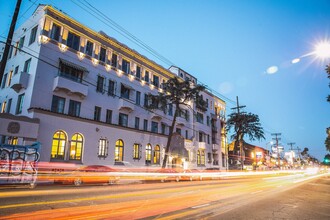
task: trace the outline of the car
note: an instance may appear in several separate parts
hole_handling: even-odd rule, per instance
[[[70,173],[60,176],[62,177],[56,180],[57,183],[68,184],[74,184],[75,186],[79,186],[83,184],[114,184],[118,182],[120,178],[119,176],[114,173],[118,171],[117,170],[108,166],[100,165],[89,165],[85,166],[82,166],[79,168]]]
[[[163,168],[158,170],[157,170],[155,174],[156,179],[160,179],[161,182],[170,181],[174,181],[179,182],[181,177],[179,173],[176,169],[172,168]],[[160,175],[157,175],[158,174]]]
[[[190,181],[197,180],[203,180],[201,173],[201,171],[197,169],[184,169],[182,174],[180,180]]]

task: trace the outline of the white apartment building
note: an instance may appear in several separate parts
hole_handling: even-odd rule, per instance
[[[36,141],[41,142],[40,161],[82,164],[86,165],[95,164],[114,166],[121,166],[126,161],[135,166],[161,166],[174,109],[170,107],[166,113],[160,110],[147,110],[148,95],[162,93],[162,83],[173,77],[188,78],[197,83],[197,79],[178,67],[165,68],[102,32],[97,32],[85,26],[61,12],[48,5],[39,5],[33,14],[15,33],[4,76],[0,85],[0,139],[2,143],[25,145]],[[176,131],[183,140],[183,147],[178,143],[178,148],[185,148],[180,150],[171,150],[167,166],[182,165],[186,168],[202,169],[215,167],[225,170],[225,140],[222,134],[224,130],[226,103],[206,89],[201,95],[208,105],[199,107],[193,102],[189,103],[190,107],[184,110],[177,121]]]

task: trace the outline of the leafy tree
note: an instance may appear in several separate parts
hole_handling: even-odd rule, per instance
[[[189,79],[184,81],[178,78],[179,77],[175,77],[170,79],[166,82],[162,84],[163,86],[163,92],[161,92],[157,95],[150,95],[149,98],[151,100],[151,104],[147,108],[154,109],[162,109],[165,113],[171,104],[175,110],[171,125],[169,128],[169,133],[165,150],[165,153],[162,165],[162,169],[166,167],[168,156],[169,151],[173,133],[176,123],[177,117],[182,110],[182,106],[189,106],[188,103],[190,101],[195,101],[197,105],[205,105],[205,101],[200,98],[199,93],[205,90],[205,87],[201,85],[192,83]]]
[[[265,139],[264,134],[263,127],[262,129],[260,121],[258,115],[250,113],[243,112],[241,113],[231,113],[228,117],[227,124],[226,122],[227,130],[228,131],[232,130],[233,128],[235,132],[231,137],[232,140],[236,139],[235,144],[235,149],[238,149],[238,144],[241,153],[240,154],[242,157],[242,146],[244,139],[245,136],[247,135],[251,141],[258,139],[257,140]],[[242,169],[243,167],[243,163],[241,163]]]
[[[327,128],[327,133],[328,135],[325,141],[326,150],[330,152],[330,127]]]
[[[328,75],[329,80],[330,78],[330,64],[326,66],[326,72]],[[329,103],[330,101],[330,95],[328,95],[327,100]],[[329,82],[329,86],[330,88],[330,84]]]

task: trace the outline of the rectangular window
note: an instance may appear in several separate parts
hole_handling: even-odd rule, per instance
[[[197,122],[204,124],[203,123],[203,114],[198,112],[197,111],[196,118]]]
[[[166,125],[163,123],[161,123],[161,134],[165,134],[166,130]]]
[[[103,93],[104,78],[105,77],[99,76],[98,77],[97,82],[97,86],[96,91],[99,92]]]
[[[94,113],[94,120],[96,121],[100,121],[101,113],[101,107],[97,106],[95,106]]]
[[[31,58],[27,60],[26,60],[24,65],[23,72],[29,73],[30,69],[31,60],[33,58]]]
[[[204,142],[203,139],[204,134],[201,132],[197,133],[199,134],[199,142]]]
[[[93,43],[89,41],[87,41],[85,53],[90,56],[92,56],[93,50]]]
[[[101,47],[99,59],[100,61],[105,62],[106,54],[106,49],[102,47]]]
[[[108,143],[107,139],[105,139],[101,138],[102,139],[99,139],[98,153],[98,157],[105,158],[108,156]]]
[[[149,82],[149,72],[147,71],[145,71],[144,81]]]
[[[127,114],[119,113],[119,120],[118,124],[121,126],[123,126],[127,127],[128,125],[128,115]]]
[[[2,89],[5,88],[6,83],[7,79],[7,75],[9,74],[4,74],[1,87]]]
[[[139,129],[140,119],[139,117],[135,117],[135,129]]]
[[[188,136],[188,130],[186,130],[185,133],[185,138],[188,139],[189,139]]]
[[[140,79],[141,77],[141,67],[140,66],[136,66],[136,77]]]
[[[8,102],[7,106],[6,113],[10,113],[11,106],[12,102],[12,99],[9,99]]]
[[[106,123],[111,124],[112,122],[112,110],[107,109],[106,114]]]
[[[139,105],[140,105],[141,99],[141,92],[137,91],[136,92],[136,104]]]
[[[4,113],[6,111],[6,107],[7,103],[5,100],[2,104],[1,109],[1,113]]]
[[[115,94],[115,81],[111,80],[109,80],[108,95],[114,96]]]
[[[7,87],[9,87],[10,86],[13,74],[13,71],[11,70],[8,75],[7,80]]]
[[[61,76],[69,79],[80,83],[82,82],[83,74],[83,70],[78,69],[71,66],[64,64],[66,63],[60,62],[60,74]]]
[[[158,123],[153,121],[151,123],[151,132],[158,133]]]
[[[65,98],[64,98],[57,96],[53,95],[52,102],[51,111],[54,112],[60,113],[64,113],[65,102]]]
[[[169,104],[169,111],[168,111],[170,116],[173,116],[173,105],[171,104]]]
[[[71,32],[69,32],[68,35],[67,42],[67,46],[73,49],[78,51],[79,50],[80,40],[80,36],[77,35]]]
[[[148,107],[149,105],[149,95],[146,93],[145,92],[144,99],[144,107]]]
[[[81,102],[75,101],[74,100],[70,100],[69,104],[69,108],[68,115],[76,117],[79,117],[80,116]]]
[[[61,29],[61,27],[55,24],[53,24],[50,36],[50,38],[54,40],[59,41]]]
[[[140,144],[135,143],[133,146],[133,159],[140,159]]]
[[[207,126],[210,126],[210,117],[208,115],[206,121],[207,119]]]
[[[19,70],[19,66],[16,66],[14,71],[14,75],[16,75],[17,74]]]
[[[130,74],[130,62],[126,61],[128,60],[122,59],[122,72],[123,70],[126,74]]]
[[[207,135],[207,143],[210,144],[210,135]]]
[[[148,130],[148,120],[144,119],[143,130],[146,131]]]
[[[155,75],[153,75],[153,85],[157,87],[159,87],[159,77]]]
[[[22,112],[23,105],[24,99],[25,94],[24,93],[20,95],[19,94],[16,108],[16,114],[21,114]]]
[[[121,97],[124,98],[129,99],[130,89],[125,86],[122,84],[121,85]]]
[[[13,46],[10,46],[8,55],[8,59],[10,59],[12,56]]]
[[[19,42],[18,49],[22,49],[24,45],[25,37],[26,36],[24,36],[20,38]]]
[[[209,101],[210,100],[206,99],[206,106],[208,109],[209,105]]]
[[[113,53],[112,56],[111,61],[111,65],[116,68],[117,68],[117,55]]]
[[[31,31],[29,42],[29,46],[30,45],[35,42],[36,38],[37,30],[38,26],[35,26]]]
[[[19,51],[19,42],[18,40],[15,44],[15,47],[14,56],[18,55],[17,54],[18,49]]]
[[[181,135],[182,130],[180,128],[176,128],[176,133],[180,134]]]

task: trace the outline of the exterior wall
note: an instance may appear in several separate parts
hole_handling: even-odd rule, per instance
[[[145,94],[156,94],[162,91],[161,86],[156,87],[144,80],[145,70],[149,72],[150,80],[154,74],[159,77],[159,84],[176,75],[173,73],[104,34],[100,34],[85,27],[61,13],[47,6],[39,6],[33,17],[18,30],[31,28],[38,24],[37,41],[29,47],[38,58],[32,57],[29,80],[27,88],[22,88],[18,93],[9,87],[0,90],[0,104],[10,97],[17,98],[20,93],[25,93],[23,110],[21,114],[40,120],[38,136],[37,140],[42,143],[41,156],[41,161],[57,161],[50,158],[52,145],[52,139],[55,132],[60,130],[65,132],[67,136],[66,149],[66,156],[69,152],[70,140],[73,134],[80,133],[83,137],[83,156],[81,161],[74,161],[83,164],[101,164],[114,165],[114,150],[115,142],[120,138],[124,143],[124,160],[139,166],[145,166],[145,146],[150,143],[153,149],[158,144],[161,148],[160,164],[164,155],[164,148],[167,141],[168,127],[171,123],[173,117],[159,110],[149,111],[143,107]],[[185,147],[190,151],[190,158],[186,163],[186,167],[195,168],[209,168],[213,167],[224,168],[222,161],[223,143],[221,133],[223,122],[216,107],[225,108],[225,103],[210,92],[206,91],[202,93],[204,100],[208,99],[208,108],[200,111],[192,101],[190,104],[188,120],[178,116],[176,127],[182,129],[181,135],[186,138]],[[83,76],[83,81],[80,83],[67,80],[66,85],[58,86],[60,59],[64,60],[85,70]],[[66,46],[67,34],[70,30],[81,37],[78,52]],[[53,95],[65,98],[64,113],[60,114],[51,112]],[[98,150],[98,142],[100,138],[106,138],[109,142],[109,153],[107,157],[101,159],[97,156]],[[23,63],[32,56],[21,52],[8,62],[7,68]],[[80,117],[68,116],[70,100],[81,102]],[[54,23],[62,27],[60,40],[58,42],[50,38],[51,29]],[[133,143],[141,144],[141,160],[133,160]],[[122,83],[131,90],[129,100],[120,97],[120,89]],[[100,46],[106,48],[106,59],[105,63],[97,61],[97,56]],[[203,150],[205,154],[205,165],[197,166],[197,150]],[[118,126],[120,112],[128,115],[128,127]],[[91,57],[84,53],[87,40],[94,42],[94,49]],[[109,79],[116,82],[115,96],[107,94]],[[121,69],[123,58],[130,62],[130,71],[127,75]],[[113,53],[117,54],[119,65],[115,68],[110,66],[110,57]],[[99,76],[104,78],[103,92],[97,92],[97,80]],[[95,106],[101,107],[100,121],[94,121],[94,112]],[[151,121],[158,122],[158,133],[150,133]],[[112,124],[106,123],[106,110],[112,110]],[[205,115],[202,123],[196,121],[196,111]],[[138,64],[141,68],[141,79],[135,76],[135,69]],[[165,134],[160,134],[161,123],[167,124],[167,130]],[[212,128],[211,122],[207,125],[207,117],[216,119],[214,125],[216,129]],[[194,77],[180,69],[183,78],[188,77],[197,81]],[[141,93],[140,105],[135,103],[137,90]],[[134,129],[136,116],[140,118],[140,124],[139,129]],[[148,119],[148,131],[143,131],[143,121]],[[17,105],[13,99],[11,114],[15,114],[13,107]],[[203,132],[203,139],[199,140],[199,132]],[[25,33],[18,32],[17,39]],[[27,35],[24,43],[28,43],[29,37]],[[67,156],[64,161],[72,163]],[[215,141],[212,141],[212,131],[215,136]]]

